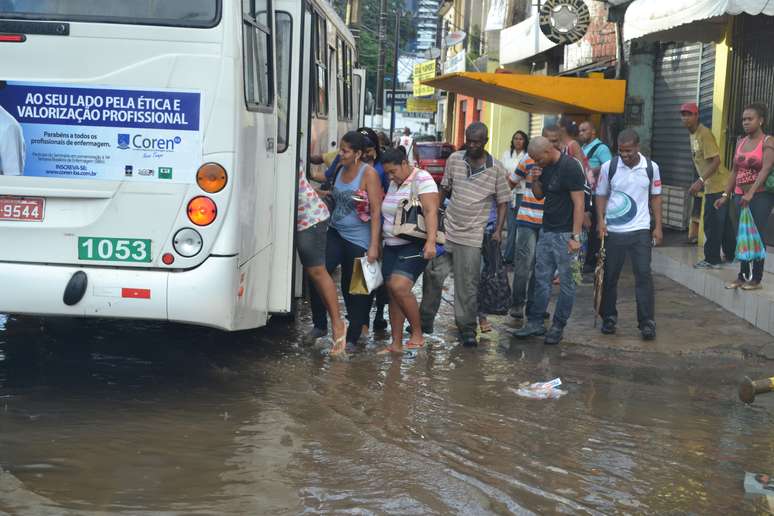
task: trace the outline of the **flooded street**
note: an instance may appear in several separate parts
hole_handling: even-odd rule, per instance
[[[744,498],[743,472],[774,472],[771,432],[774,398],[761,397],[749,408],[736,400],[736,382],[742,374],[766,374],[765,364],[721,358],[676,358],[654,353],[590,355],[568,344],[555,349],[495,336],[474,350],[461,348],[441,330],[451,323],[447,307],[427,350],[415,359],[393,359],[375,355],[370,347],[347,361],[332,361],[314,348],[298,344],[310,324],[306,310],[295,324],[280,320],[264,330],[231,336],[198,328],[158,324],[100,321],[69,325],[55,324],[42,330],[38,318],[0,319],[0,512],[11,514],[232,514],[360,513],[381,514],[712,514],[755,513],[763,508],[761,499]],[[512,390],[521,382],[546,380],[561,376],[569,393],[556,401],[519,398]]]

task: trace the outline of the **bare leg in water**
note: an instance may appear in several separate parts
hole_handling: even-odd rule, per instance
[[[336,288],[333,280],[324,266],[320,266],[310,267],[305,269],[310,279],[313,283],[323,302],[329,315],[331,321],[333,334],[333,346],[330,352],[331,355],[339,355],[345,351],[346,339],[346,326],[341,315]]]
[[[413,282],[407,277],[397,274],[392,274],[387,284],[387,288],[389,296],[389,310],[392,338],[392,344],[384,351],[401,353],[403,349],[403,326],[405,319],[408,319],[412,333],[407,345],[409,349],[421,348],[425,342],[423,338],[418,304],[412,292]]]

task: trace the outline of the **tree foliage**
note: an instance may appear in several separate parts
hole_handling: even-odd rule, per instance
[[[359,67],[364,68],[367,75],[366,84],[367,89],[375,93],[378,58],[382,50],[379,46],[378,36],[379,26],[379,15],[381,0],[360,0],[360,8],[361,16],[358,43],[358,53]],[[416,30],[414,13],[405,11],[403,0],[387,0],[385,23],[386,35],[384,44],[385,66],[384,78],[387,85],[391,85],[394,55],[395,33],[395,13],[401,11],[400,35],[399,46],[401,56],[406,54],[416,38]],[[334,7],[343,19],[346,11],[347,0],[333,0]]]

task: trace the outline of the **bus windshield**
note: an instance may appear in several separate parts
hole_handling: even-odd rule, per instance
[[[0,0],[0,18],[67,21],[77,21],[194,27],[212,27],[218,23],[220,14],[220,0],[44,0]]]

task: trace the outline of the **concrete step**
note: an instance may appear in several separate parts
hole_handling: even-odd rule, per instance
[[[698,294],[716,303],[726,310],[746,320],[758,328],[774,336],[774,276],[766,266],[762,283],[765,288],[756,291],[730,290],[725,289],[725,284],[734,280],[737,276],[739,269],[738,263],[728,264],[719,269],[694,269],[693,265],[698,261],[700,251],[695,247],[681,247],[667,247],[653,248],[652,269],[654,273],[663,275],[683,285]],[[771,259],[767,260],[767,265],[774,263],[774,256],[770,255]]]

